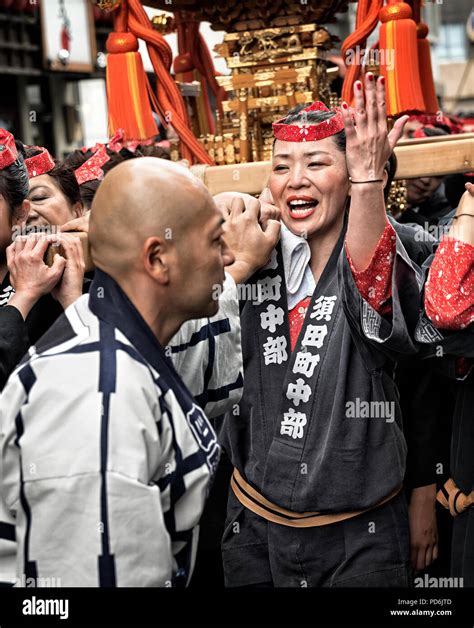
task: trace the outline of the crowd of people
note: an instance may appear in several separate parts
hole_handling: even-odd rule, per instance
[[[0,580],[6,586],[45,579],[60,586],[408,587],[422,570],[464,578],[464,586],[474,586],[474,368],[474,183],[447,201],[442,178],[416,179],[409,183],[407,213],[388,217],[385,203],[397,168],[393,150],[401,135],[424,137],[452,132],[445,127],[401,118],[387,131],[384,78],[369,73],[354,85],[354,106],[331,110],[319,102],[298,106],[275,124],[272,167],[267,187],[259,198],[231,191],[214,196],[185,166],[172,162],[163,146],[126,144],[119,133],[107,144],[78,150],[59,162],[44,148],[26,146],[0,129],[0,233],[2,290],[0,301]],[[426,227],[442,223],[445,232],[434,238]]]

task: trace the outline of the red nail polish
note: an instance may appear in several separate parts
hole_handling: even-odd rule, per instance
[[[380,79],[382,85],[385,85],[385,77],[383,76],[381,76]]]
[[[345,110],[349,109],[348,108],[348,104],[344,101],[343,103],[342,101],[342,108]]]
[[[357,81],[355,85],[357,90],[360,91],[362,88],[362,83],[359,81]]]
[[[373,81],[374,79],[374,75],[372,73],[368,73],[368,76],[367,74],[369,81]]]

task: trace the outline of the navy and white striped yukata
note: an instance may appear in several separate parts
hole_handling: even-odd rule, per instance
[[[166,586],[186,584],[191,576],[197,543],[198,525],[208,490],[209,481],[218,462],[219,448],[212,427],[147,325],[115,281],[98,270],[89,294],[76,301],[42,338],[11,377],[3,393],[0,406],[2,452],[0,468],[0,488],[6,512],[0,514],[3,530],[3,561],[0,537],[0,573],[10,569],[4,547],[14,545],[11,537],[11,516],[15,517],[17,578],[49,579],[59,586]],[[242,367],[240,347],[234,343],[241,330],[230,330],[219,335],[222,343],[231,342],[235,352],[232,364],[228,364],[228,383],[220,390],[218,378],[207,372],[201,381],[217,385],[213,394],[222,403],[232,403],[243,392],[237,387]],[[194,342],[201,347],[201,369],[206,373],[216,341]],[[181,333],[191,336],[213,321],[189,321]],[[228,306],[237,310],[232,319],[238,321],[238,305],[232,293]],[[221,309],[215,319],[225,318]],[[183,345],[182,337],[178,337],[176,346]],[[192,360],[198,366],[198,352]]]

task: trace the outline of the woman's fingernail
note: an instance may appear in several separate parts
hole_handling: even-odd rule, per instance
[[[362,83],[359,81],[358,80],[355,84],[357,90],[360,91],[362,88]]]
[[[380,76],[380,81],[382,85],[385,85],[385,78],[384,76]]]
[[[342,107],[345,111],[346,110],[348,109],[348,105],[344,100],[342,103]]]
[[[374,80],[374,76],[373,73],[368,73],[367,76],[369,80],[369,81],[373,81]]]

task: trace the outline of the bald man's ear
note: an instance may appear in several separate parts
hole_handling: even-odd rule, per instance
[[[142,258],[145,271],[156,281],[162,285],[166,285],[169,281],[169,268],[167,254],[168,246],[164,239],[157,237],[148,237],[143,244]]]

